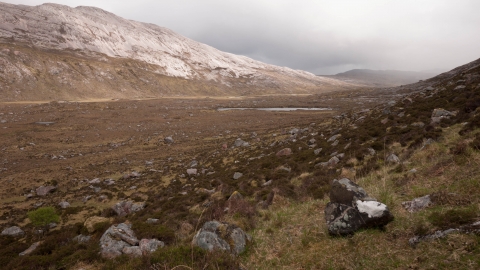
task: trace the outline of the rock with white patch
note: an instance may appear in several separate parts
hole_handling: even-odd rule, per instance
[[[393,216],[386,205],[377,201],[369,196],[364,189],[346,178],[339,180],[333,180],[332,187],[330,194],[330,200],[325,209],[325,217],[330,235],[345,235],[352,234],[356,231],[363,228],[380,227],[384,226],[393,220]]]

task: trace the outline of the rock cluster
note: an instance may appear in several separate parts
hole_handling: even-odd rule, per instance
[[[247,234],[240,228],[234,225],[226,223],[215,221],[210,221],[205,223],[201,229],[197,233],[194,237],[192,243],[194,245],[206,250],[211,251],[216,250],[227,251],[235,255],[242,253],[245,249],[247,244],[251,241],[251,237]]]
[[[386,205],[379,202],[369,196],[364,189],[346,178],[333,181],[330,193],[330,200],[325,209],[325,217],[330,235],[346,235],[351,234],[360,229],[374,227],[382,227],[393,220],[393,216]]]
[[[131,213],[136,212],[137,212],[143,209],[145,205],[145,203],[135,203],[131,201],[121,201],[112,206],[113,211],[119,216],[125,216]]]
[[[111,226],[102,236],[100,240],[101,255],[106,258],[114,258],[123,254],[134,256],[139,256],[150,253],[156,251],[160,247],[164,247],[164,243],[156,239],[146,239],[138,240],[134,233],[131,229],[131,224],[121,223],[120,224]]]

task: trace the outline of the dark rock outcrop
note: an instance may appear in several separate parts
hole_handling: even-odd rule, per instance
[[[365,190],[356,184],[345,178],[338,180],[333,180],[332,187],[330,194],[330,200],[325,209],[325,217],[330,235],[346,235],[351,234],[358,230],[363,228],[380,227],[384,226],[393,220],[393,216],[386,205],[376,201],[374,198],[369,197]]]

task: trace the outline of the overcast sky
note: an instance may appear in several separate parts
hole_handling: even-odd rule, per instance
[[[268,63],[298,69],[306,70],[316,74],[333,74],[356,68],[410,70],[414,71],[435,70],[447,70],[480,58],[480,0],[240,0],[100,0],[51,0],[47,1],[74,7],[79,6],[96,6],[128,19],[156,24],[165,27],[190,38],[227,52],[244,55]],[[39,5],[45,2],[41,0],[0,0],[11,4]]]

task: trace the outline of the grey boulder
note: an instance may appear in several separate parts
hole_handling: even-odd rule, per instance
[[[134,233],[131,229],[131,225],[128,225],[124,223],[119,224],[111,226],[102,236],[100,240],[101,255],[106,258],[113,258],[118,256],[122,254],[125,247],[129,247],[137,245],[139,242]]]
[[[210,221],[205,223],[201,229],[196,234],[193,239],[192,244],[201,248],[209,251],[218,250],[225,251],[229,252],[234,255],[237,255],[241,253],[245,250],[247,244],[251,241],[251,237],[247,234],[240,228],[234,225],[226,223],[215,221]]]
[[[17,226],[13,226],[8,228],[7,228],[2,231],[1,234],[2,235],[17,237],[22,236],[26,233],[19,227]]]

